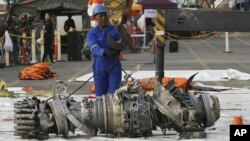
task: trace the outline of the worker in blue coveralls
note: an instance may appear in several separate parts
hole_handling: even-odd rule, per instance
[[[121,81],[121,64],[119,59],[119,55],[120,51],[114,47],[110,46],[108,43],[108,36],[111,36],[114,41],[119,42],[120,38],[114,26],[108,24],[108,19],[105,6],[101,5],[96,5],[93,9],[93,16],[98,25],[92,29],[88,32],[87,37],[88,45],[92,53],[94,59],[93,60],[93,68],[94,80],[96,95],[97,99],[102,97],[104,95],[108,94],[111,96],[113,95],[116,89],[118,89]]]

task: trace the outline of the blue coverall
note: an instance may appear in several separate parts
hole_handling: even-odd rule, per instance
[[[90,49],[92,53],[94,59],[92,68],[93,66],[94,81],[96,93],[96,96],[101,96],[107,94],[107,93],[112,94],[114,93],[117,88],[118,90],[121,80],[121,65],[118,53],[115,57],[111,58],[104,55],[104,53],[105,49],[109,47],[108,42],[108,35],[112,35],[110,36],[116,41],[120,40],[120,38],[115,29],[112,25],[107,25],[105,29],[102,29],[98,26],[90,30],[87,35],[88,46]]]

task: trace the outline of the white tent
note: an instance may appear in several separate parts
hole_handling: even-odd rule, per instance
[[[0,5],[6,5],[7,4],[4,0],[0,0]]]
[[[7,3],[3,0],[0,0],[0,12],[6,9],[6,7]]]

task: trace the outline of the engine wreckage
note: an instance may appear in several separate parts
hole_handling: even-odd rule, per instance
[[[54,94],[53,99],[43,100],[38,99],[37,97],[27,98],[22,101],[18,101],[14,103],[15,113],[15,128],[14,134],[23,138],[49,139],[49,134],[53,133],[67,138],[70,132],[74,133],[76,128],[77,128],[85,133],[89,136],[96,136],[98,131],[105,134],[111,134],[115,136],[137,137],[138,136],[151,136],[154,128],[158,126],[165,134],[167,130],[172,128],[178,132],[179,139],[186,138],[197,138],[206,137],[205,128],[213,126],[220,116],[220,107],[218,98],[215,95],[191,93],[176,87],[174,81],[171,81],[165,86],[158,83],[152,95],[146,94],[144,90],[139,86],[140,81],[133,79],[129,81],[128,80],[131,74],[126,75],[121,87],[117,90],[113,96],[106,95],[95,100],[90,100],[84,97],[82,101],[75,101],[70,95],[66,96],[67,85],[62,81],[57,81],[54,86]]]

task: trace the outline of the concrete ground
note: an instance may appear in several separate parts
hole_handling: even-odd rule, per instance
[[[168,48],[168,41],[165,50],[165,64],[164,68],[167,70],[188,70],[211,69],[224,69],[233,68],[246,73],[250,73],[250,42],[249,38],[238,38],[230,37],[230,50],[233,53],[225,53],[225,41],[223,37],[216,37],[211,39],[197,40],[179,40],[179,49],[178,53],[169,53]],[[249,105],[250,95],[250,80],[238,81],[240,80],[229,80],[231,81],[201,82],[204,84],[216,86],[221,86],[241,88],[246,88],[244,89],[238,89],[231,91],[226,91],[222,93],[212,93],[219,98],[221,107],[221,117],[215,124],[215,126],[207,129],[207,133],[208,137],[205,139],[190,139],[195,140],[225,141],[229,140],[229,127],[233,116],[241,115],[243,116],[244,124],[250,124],[250,115],[249,117],[250,109]],[[0,70],[0,78],[6,81],[9,87],[29,86],[36,90],[44,90],[51,91],[53,84],[56,80],[63,80],[67,82],[68,86],[68,93],[72,92],[81,86],[84,82],[73,82],[75,78],[87,73],[91,72],[91,61],[63,61],[50,65],[50,69],[58,74],[55,78],[44,80],[19,80],[18,73],[22,68],[26,67],[25,65],[5,68]],[[0,133],[1,131],[0,140],[23,140],[18,137],[13,136],[13,121],[7,121],[3,119],[13,116],[13,102],[19,99],[1,98],[0,111]],[[149,51],[145,51],[140,53],[124,53],[125,59],[122,63],[124,70],[130,70],[138,64],[142,64],[141,70],[155,70],[154,55]],[[159,140],[165,139],[170,140],[176,140],[176,131],[171,131],[167,132],[167,135],[162,135],[161,130],[153,131],[154,136],[147,137],[146,140]],[[90,138],[90,140],[145,140],[144,138],[113,138],[109,136],[99,135],[96,137]],[[70,137],[71,138],[65,139],[52,135],[49,140],[81,140],[86,138],[83,133],[79,131],[79,135]],[[89,83],[84,87],[79,89],[75,94],[79,96],[82,96],[89,93]],[[67,59],[66,55],[64,55],[64,59]]]

